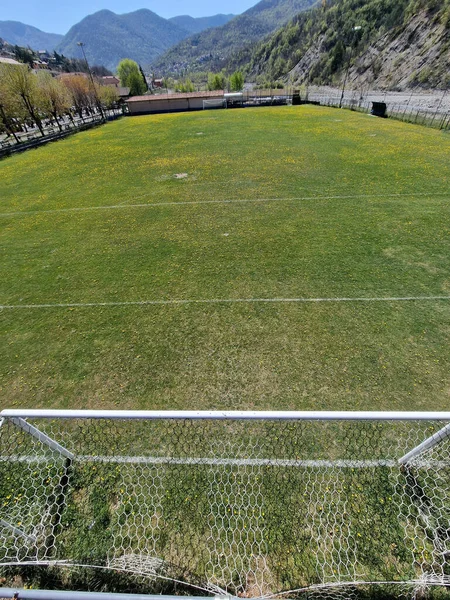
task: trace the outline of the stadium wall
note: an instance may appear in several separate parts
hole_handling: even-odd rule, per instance
[[[132,97],[127,102],[130,115],[152,114],[161,113],[180,112],[198,110],[203,110],[203,100],[223,100],[224,96],[224,91],[216,91],[214,92],[197,92],[182,94],[174,94],[147,96]]]

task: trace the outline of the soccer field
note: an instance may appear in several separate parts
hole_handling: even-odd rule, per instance
[[[1,358],[2,407],[229,409],[447,409],[450,393],[450,135],[438,131],[335,109],[303,106],[220,111],[127,118],[0,162],[1,227],[2,231],[1,333],[5,342]]]

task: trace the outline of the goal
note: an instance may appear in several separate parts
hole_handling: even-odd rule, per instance
[[[203,100],[203,108],[204,110],[211,109],[216,109],[227,108],[227,103],[226,99],[209,99],[207,100]]]
[[[52,568],[52,580],[79,585],[80,571],[101,570],[113,577],[102,579],[102,588],[114,592],[114,574],[145,582],[146,590],[260,598],[277,596],[351,598],[365,597],[426,598],[450,585],[450,413],[222,412],[159,412],[3,410],[0,422],[0,572],[7,579],[11,567],[26,581],[29,566]],[[161,588],[161,582],[170,582],[172,587]]]

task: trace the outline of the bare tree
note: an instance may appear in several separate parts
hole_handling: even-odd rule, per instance
[[[42,124],[41,115],[43,108],[42,95],[38,86],[36,77],[27,65],[12,65],[6,64],[4,71],[4,80],[11,94],[18,98],[27,112],[31,119],[37,126],[42,136],[44,136],[44,132]]]
[[[56,122],[61,132],[62,130],[62,126],[59,120],[61,118],[66,114],[68,114],[72,104],[70,95],[66,87],[60,81],[56,79],[47,71],[39,71],[37,75],[38,85],[41,91],[44,105],[47,111],[53,118]]]
[[[105,108],[109,109],[113,107],[119,100],[119,95],[115,87],[109,86],[98,86],[97,91],[100,101]]]
[[[92,96],[87,78],[83,75],[66,75],[62,80],[63,83],[69,92],[72,100],[73,105],[80,118],[83,118],[83,110],[92,108]]]
[[[7,84],[5,76],[5,64],[0,65],[0,124],[2,129],[6,132],[8,136],[12,135],[17,143],[19,140],[16,134],[16,125],[24,116],[24,112],[17,98],[12,93]]]

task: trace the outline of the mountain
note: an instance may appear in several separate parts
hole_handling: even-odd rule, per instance
[[[264,41],[231,57],[228,68],[245,68],[248,78],[269,82],[282,78],[285,82],[339,85],[347,76],[347,86],[359,89],[368,86],[402,90],[412,86],[448,88],[450,81],[448,63],[450,40],[450,0],[357,0],[328,0],[328,4],[298,15],[293,20]]]
[[[89,64],[101,64],[114,71],[122,58],[130,58],[141,64],[147,64],[155,59],[165,51],[188,35],[187,31],[147,9],[142,9],[137,11],[121,15],[116,14],[108,10],[102,10],[88,16],[70,29],[56,48],[57,52],[69,57],[80,57],[81,53],[77,43],[81,41],[85,43],[85,50]]]
[[[231,54],[248,44],[256,42],[286,23],[296,14],[311,7],[317,0],[261,0],[259,3],[242,14],[237,16],[221,27],[210,29],[190,37],[173,47],[160,58],[153,62],[153,69],[160,73],[179,73],[185,71],[195,71],[220,70],[224,65]]]
[[[236,15],[230,14],[219,14],[209,17],[194,18],[187,15],[173,17],[168,20],[174,23],[191,34],[200,33],[200,32],[213,27],[219,27],[230,21]]]
[[[42,50],[53,51],[63,38],[61,34],[46,33],[36,28],[17,21],[0,21],[0,37],[13,45],[25,47],[29,47],[37,51]]]

